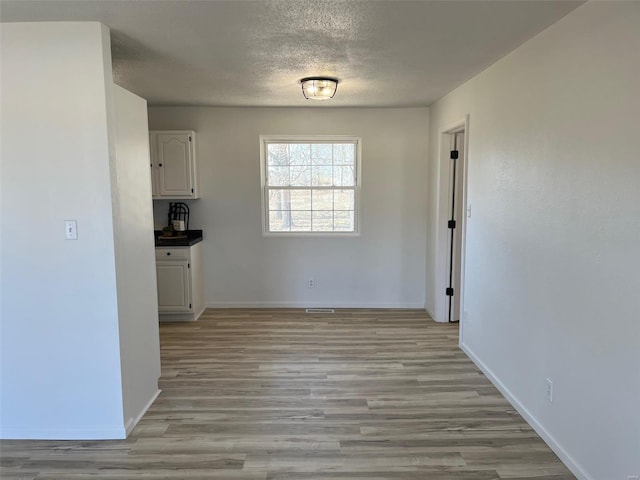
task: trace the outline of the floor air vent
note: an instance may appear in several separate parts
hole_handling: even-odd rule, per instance
[[[321,313],[330,314],[335,313],[335,309],[325,308],[307,308],[305,313]]]

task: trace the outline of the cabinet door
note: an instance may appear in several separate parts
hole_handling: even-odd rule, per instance
[[[157,134],[156,141],[156,150],[158,182],[158,190],[157,195],[161,197],[173,197],[177,196],[188,197],[194,194],[193,176],[192,172],[193,156],[193,152],[190,134]]]
[[[149,138],[150,152],[151,164],[150,162],[151,172],[152,198],[158,197],[158,188],[157,184],[158,182],[157,175],[158,165],[156,149],[157,149],[156,138],[156,134],[150,134]]]
[[[190,285],[190,271],[188,262],[170,261],[156,261],[157,274],[158,306],[159,312],[192,312]]]

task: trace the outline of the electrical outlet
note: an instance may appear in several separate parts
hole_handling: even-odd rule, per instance
[[[545,387],[545,391],[546,397],[549,403],[553,403],[554,390],[554,386],[552,381],[548,378],[546,378]]]
[[[310,288],[310,289],[315,287],[315,281],[313,277],[310,277],[308,281],[308,288]]]

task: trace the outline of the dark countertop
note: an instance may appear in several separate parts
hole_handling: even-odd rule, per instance
[[[154,230],[155,238],[155,247],[179,247],[192,246],[202,241],[203,239],[203,230],[188,230],[184,233],[186,234],[186,238],[169,239],[165,239],[159,238],[163,231]]]

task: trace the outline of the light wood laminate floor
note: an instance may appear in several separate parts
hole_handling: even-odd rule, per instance
[[[436,324],[420,310],[339,310],[334,315],[309,315],[300,310],[207,310],[197,323],[161,324],[162,373],[159,397],[126,441],[1,441],[3,479],[71,479],[88,478],[117,479],[342,480],[353,479],[388,480],[465,480],[530,479],[567,480],[575,478],[464,354],[458,348],[458,325]]]

